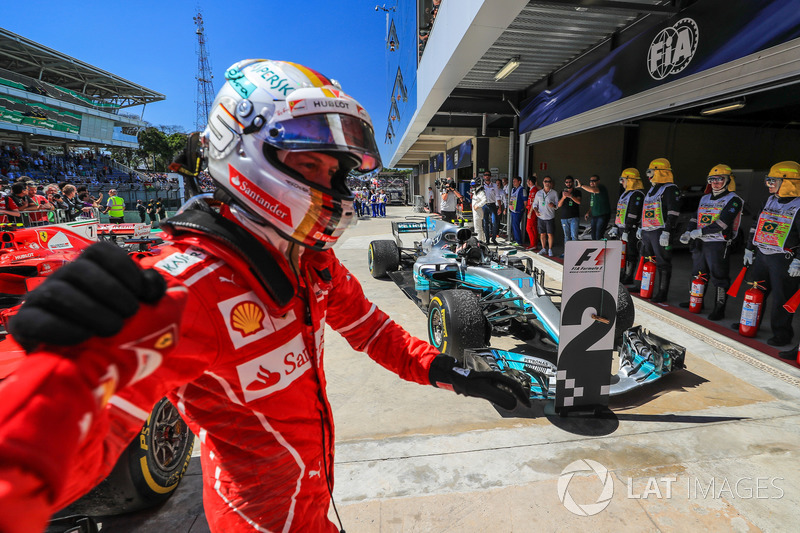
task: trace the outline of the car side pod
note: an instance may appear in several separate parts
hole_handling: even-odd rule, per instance
[[[645,330],[640,325],[627,329],[623,334],[622,344],[619,349],[620,359],[619,369],[616,375],[612,375],[609,396],[618,396],[658,380],[665,375],[684,368],[685,348]],[[531,400],[547,402],[556,399],[556,365],[548,360],[524,354],[492,348],[469,350],[482,358],[493,357],[499,371],[512,370],[521,371],[531,378]]]

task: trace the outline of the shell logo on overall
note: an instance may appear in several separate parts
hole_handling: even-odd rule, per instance
[[[232,344],[237,349],[263,338],[275,332],[296,321],[296,314],[291,310],[281,317],[270,316],[266,312],[266,307],[254,292],[250,291],[218,303],[218,308],[227,329]]]

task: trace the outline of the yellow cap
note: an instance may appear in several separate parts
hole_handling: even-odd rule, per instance
[[[786,161],[775,164],[771,168],[768,177],[786,179],[800,179],[800,166],[797,162],[791,161]]]
[[[628,168],[623,170],[621,174],[621,179],[625,179],[625,190],[627,191],[644,189],[644,188],[639,171],[635,168]]]
[[[631,179],[641,179],[638,169],[634,168],[627,168],[622,171],[621,176],[622,178]]]
[[[708,176],[729,176],[733,173],[731,169],[728,165],[722,164],[717,164],[709,172]]]
[[[783,161],[772,166],[767,177],[781,179],[780,186],[777,193],[778,196],[783,198],[794,197],[800,197],[800,164],[793,161]]]
[[[670,162],[665,158],[658,158],[651,161],[647,171],[653,171],[648,173],[651,183],[659,184],[668,183],[673,183],[673,176]]]
[[[652,160],[648,168],[654,170],[667,170],[672,171],[671,166],[669,161],[665,158],[657,158],[657,159]]]

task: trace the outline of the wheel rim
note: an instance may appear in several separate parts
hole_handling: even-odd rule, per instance
[[[442,346],[443,342],[444,332],[443,322],[441,316],[441,311],[435,308],[431,310],[430,319],[430,334],[433,345],[438,348]]]
[[[152,456],[158,468],[169,472],[176,464],[184,459],[184,449],[190,433],[187,426],[181,418],[176,408],[170,402],[165,402],[154,415],[151,429],[152,441]]]
[[[373,272],[373,250],[372,245],[370,245],[368,251],[368,268],[370,272]]]

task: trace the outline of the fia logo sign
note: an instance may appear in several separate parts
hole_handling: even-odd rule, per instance
[[[689,65],[696,51],[699,39],[699,32],[696,22],[688,17],[676,22],[673,26],[665,28],[658,33],[653,40],[648,50],[647,67],[649,73],[655,80],[661,80],[670,75],[679,73]]]

